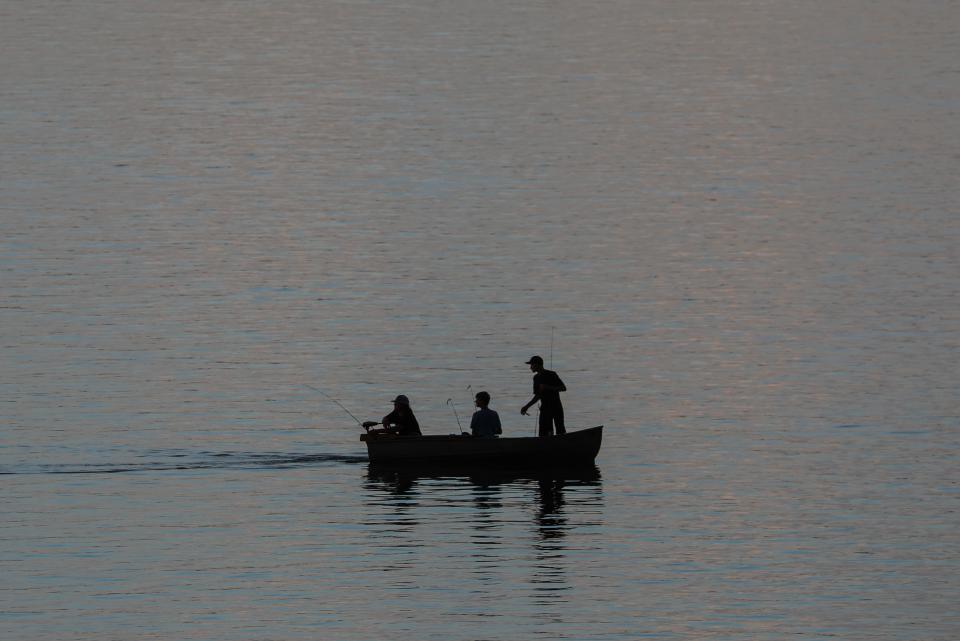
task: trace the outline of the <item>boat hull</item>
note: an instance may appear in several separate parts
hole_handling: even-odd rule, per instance
[[[498,467],[550,467],[592,464],[600,449],[603,425],[567,433],[561,436],[498,438],[480,438],[454,435],[420,436],[399,436],[388,434],[362,434],[360,439],[366,443],[370,462],[377,464],[385,463],[396,464],[465,464]]]

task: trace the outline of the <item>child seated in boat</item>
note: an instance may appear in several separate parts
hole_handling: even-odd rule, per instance
[[[473,415],[471,422],[471,432],[474,437],[495,437],[503,433],[500,420],[497,412],[488,407],[491,396],[485,391],[480,391],[475,396],[475,404],[478,409]]]

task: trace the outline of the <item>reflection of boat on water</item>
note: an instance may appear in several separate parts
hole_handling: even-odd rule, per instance
[[[480,487],[493,487],[518,482],[536,481],[541,489],[560,487],[568,484],[595,485],[601,480],[600,470],[595,465],[571,466],[560,468],[530,468],[492,469],[488,466],[462,465],[430,465],[412,466],[408,464],[370,463],[367,475],[370,480],[391,485],[395,488],[403,488],[410,489],[418,480],[439,479],[465,479],[472,485]]]
[[[538,437],[477,438],[457,435],[406,436],[378,433],[361,434],[361,440],[367,444],[369,459],[372,464],[388,463],[393,464],[415,463],[446,466],[453,465],[464,465],[496,469],[527,468],[560,468],[592,465],[600,449],[603,426],[569,432],[561,436]]]
[[[567,574],[572,561],[567,559],[567,536],[581,528],[588,528],[578,546],[600,531],[603,520],[603,497],[601,472],[595,465],[558,468],[492,469],[488,466],[369,463],[367,473],[367,487],[376,510],[393,509],[383,521],[389,525],[388,534],[405,541],[419,539],[438,526],[445,536],[453,535],[456,542],[456,556],[470,559],[470,575],[481,581],[476,593],[481,595],[507,575],[518,572],[529,582],[537,604],[546,607],[564,603],[563,592],[571,587]]]
[[[514,484],[520,486],[534,484],[540,489],[538,495],[543,508],[548,513],[553,512],[556,507],[563,504],[561,488],[577,486],[599,486],[602,479],[600,471],[595,465],[569,466],[558,468],[541,467],[537,468],[493,468],[483,465],[457,464],[430,464],[416,465],[370,462],[367,472],[368,480],[396,494],[404,494],[413,491],[420,481],[462,480],[477,488],[493,488]]]

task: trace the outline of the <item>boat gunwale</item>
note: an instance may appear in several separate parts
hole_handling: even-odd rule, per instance
[[[552,435],[545,437],[538,436],[498,437],[474,437],[468,433],[458,434],[401,435],[382,433],[373,434],[369,433],[360,435],[360,440],[367,443],[375,442],[386,443],[405,443],[410,444],[443,441],[473,443],[480,441],[496,443],[513,443],[538,441],[543,438],[561,441],[579,437],[593,436],[594,433],[603,429],[603,425],[571,431],[561,435]]]

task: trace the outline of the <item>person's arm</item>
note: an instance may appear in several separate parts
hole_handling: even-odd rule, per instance
[[[493,422],[495,427],[494,434],[498,435],[502,434],[502,428],[498,413],[493,411]]]
[[[397,432],[398,428],[396,424],[397,418],[397,414],[395,410],[384,417],[382,421],[383,429],[384,432],[393,433]]]
[[[477,436],[478,416],[479,412],[474,412],[471,419],[470,431],[473,436]]]
[[[541,399],[538,392],[534,396],[521,410],[521,415],[526,415],[529,408]]]

